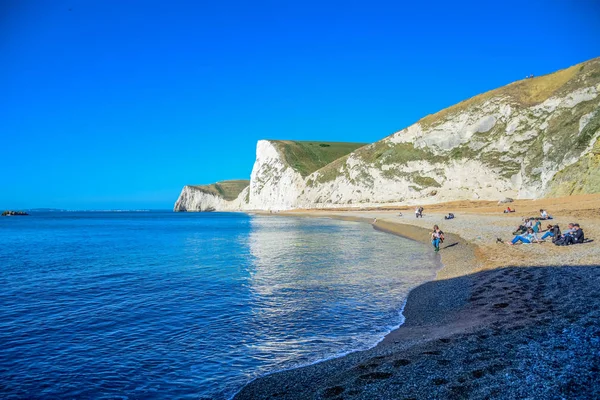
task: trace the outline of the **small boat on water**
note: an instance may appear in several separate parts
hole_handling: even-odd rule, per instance
[[[0,215],[5,216],[25,216],[29,215],[29,214],[23,211],[18,211],[6,210]]]

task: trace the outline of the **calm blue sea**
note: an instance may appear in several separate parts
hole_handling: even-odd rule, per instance
[[[228,399],[250,380],[267,373],[311,363],[375,345],[388,331],[402,323],[401,309],[409,289],[433,277],[439,266],[437,257],[427,246],[377,231],[365,224],[332,220],[217,213],[120,212],[59,212],[0,218],[0,398],[197,398]]]

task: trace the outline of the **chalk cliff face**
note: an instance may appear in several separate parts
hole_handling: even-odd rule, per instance
[[[234,181],[224,181],[209,185],[194,186],[190,185],[184,187],[174,206],[174,211],[232,211],[241,210],[247,202],[249,189],[249,181],[245,180],[238,180]]]
[[[305,186],[305,182],[301,174],[288,165],[281,152],[272,141],[264,140],[260,140],[257,145],[256,156],[256,160],[251,175],[249,191],[249,202],[245,205],[245,209],[264,210],[285,210],[295,208]]]
[[[242,209],[245,195],[248,191],[247,187],[236,199],[229,201],[217,194],[208,193],[193,186],[185,186],[182,190],[174,206],[174,211],[198,211],[202,212],[209,211],[238,211]]]
[[[234,200],[225,201],[218,197],[200,196],[184,188],[175,208],[190,210],[284,210],[298,208],[327,208],[417,204],[466,199],[497,200],[504,197],[526,198],[600,192],[600,58],[549,75],[520,81],[465,101],[422,120],[378,142],[358,148],[315,170],[305,168],[298,156],[292,163],[277,141],[262,140],[258,142],[255,162],[248,189]]]

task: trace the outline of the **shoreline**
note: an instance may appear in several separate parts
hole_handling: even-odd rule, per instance
[[[453,222],[446,222],[447,243],[440,252],[443,266],[438,272],[436,279],[413,288],[407,296],[403,310],[404,322],[374,347],[303,367],[275,373],[253,380],[232,397],[238,399],[284,398],[289,399],[314,398],[394,398],[399,396],[419,398],[554,397],[559,393],[565,396],[597,397],[600,393],[598,366],[594,356],[600,349],[597,338],[600,309],[597,293],[600,282],[600,270],[597,245],[591,248],[590,258],[577,264],[567,262],[549,263],[539,267],[506,263],[506,259],[498,260],[496,252],[507,253],[507,246],[493,246],[478,243],[477,237],[463,237],[454,233]],[[284,216],[324,217],[369,223],[376,229],[429,244],[427,224],[439,223],[440,215],[435,213],[424,221],[413,220],[409,217],[399,220],[386,210],[354,212],[328,211],[291,212],[277,214]],[[575,329],[578,346],[565,342],[562,332]],[[492,218],[476,211],[472,224]],[[546,244],[537,246],[554,257],[557,249]],[[569,252],[559,248],[558,257],[569,262]],[[534,247],[520,247],[517,252],[539,251]],[[579,215],[571,211],[564,214],[570,217]],[[599,232],[596,225],[587,232]],[[528,364],[534,373],[526,373]]]
[[[322,359],[303,365],[282,370],[271,372],[253,379],[228,399],[231,400],[236,399],[239,393],[247,386],[258,380],[265,378],[269,376],[292,371],[299,369],[316,365],[328,361],[342,358],[351,354],[371,350],[387,340],[394,332],[402,327],[406,321],[404,313],[410,293],[418,286],[409,290],[398,312],[399,316],[401,317],[401,321],[386,334],[382,337],[372,346],[366,349],[358,350],[351,350]],[[407,232],[390,229],[384,226],[373,224],[369,218],[361,217],[349,217],[333,215],[323,215],[315,216],[303,213],[297,214],[282,213],[274,214],[253,211],[252,214],[274,217],[291,217],[335,219],[341,221],[354,222],[371,225],[374,230],[401,237],[405,239],[418,242],[424,244],[430,244],[426,241],[420,240],[415,237],[411,237]],[[415,227],[420,233],[429,234],[427,230],[423,228]],[[440,268],[436,272],[436,280],[438,274],[444,267],[443,263],[439,261]],[[406,228],[411,227],[406,224]]]

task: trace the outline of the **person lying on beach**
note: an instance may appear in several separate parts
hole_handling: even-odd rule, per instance
[[[525,244],[529,244],[535,242],[535,243],[539,243],[541,242],[537,235],[533,230],[532,228],[528,228],[526,233],[522,235],[518,235],[513,239],[509,245],[514,245],[520,242],[524,243]]]
[[[544,220],[551,219],[553,219],[553,217],[548,214],[546,210],[542,209],[540,209],[540,218]]]
[[[561,237],[561,232],[559,226],[560,225],[553,225],[549,224],[548,226],[547,224],[547,229],[543,235],[542,234],[541,240],[544,240],[549,237],[552,238],[552,242],[554,243],[557,239]]]
[[[444,216],[444,219],[448,220],[456,218],[455,217],[453,213],[449,213],[448,216]]]
[[[438,225],[434,225],[433,230],[431,234],[432,244],[433,245],[436,252],[440,250],[439,246],[441,242],[442,244],[444,240],[444,235],[443,231],[441,231]]]

